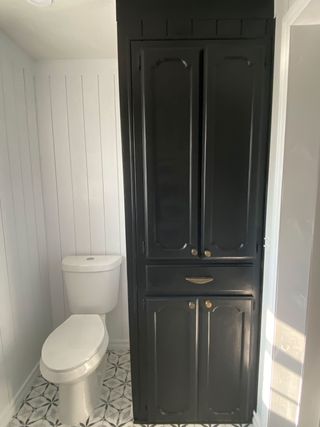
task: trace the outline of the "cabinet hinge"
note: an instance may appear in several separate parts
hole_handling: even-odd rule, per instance
[[[145,255],[145,241],[143,241],[142,240],[141,245],[142,254]]]
[[[138,70],[141,71],[142,66],[142,62],[141,55],[140,53],[138,60]]]

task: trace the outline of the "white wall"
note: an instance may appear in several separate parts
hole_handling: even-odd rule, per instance
[[[128,346],[128,325],[122,168],[116,60],[60,61],[35,63],[4,35],[0,32],[0,425],[6,425],[24,394],[29,381],[39,360],[42,344],[52,329],[63,321],[69,314],[65,299],[61,271],[61,260],[64,255],[118,253],[124,255],[119,306],[107,317],[111,346]]]
[[[51,322],[44,217],[41,183],[40,165],[35,108],[34,75],[34,63],[0,32],[0,424],[5,424],[15,411],[14,404],[24,393],[23,385],[39,360],[41,347],[52,326]]]
[[[320,185],[318,188],[318,196],[314,234],[313,252],[312,252],[310,276],[308,302],[306,332],[306,342],[303,379],[301,398],[301,406],[299,418],[299,427],[309,427],[313,426],[320,427],[320,333],[319,329],[320,325],[320,312],[319,308],[320,300],[320,211]],[[320,133],[318,137],[318,142],[320,142]],[[320,181],[320,174],[318,178],[318,184]],[[320,70],[320,60],[318,69]],[[320,28],[318,30],[320,34]]]
[[[273,345],[273,369],[271,393],[271,412],[268,425],[278,427],[296,426],[299,414],[301,386],[304,366],[306,331],[306,321],[310,264],[314,236],[315,216],[318,189],[320,134],[320,87],[318,83],[320,64],[319,50],[310,48],[320,45],[320,31],[315,27],[293,27],[291,38],[291,50],[289,70],[288,102],[283,174],[280,230],[277,279],[278,287],[275,315],[275,333]]]
[[[283,47],[283,30],[282,21],[289,8],[289,0],[275,0],[276,22],[275,50],[274,67],[273,95],[272,112],[272,119],[269,160],[268,185],[265,240],[262,317],[261,326],[258,391],[257,408],[257,413],[254,419],[254,425],[259,426],[266,427],[268,422],[270,396],[273,345],[275,298],[277,290],[278,237],[280,218],[281,185],[278,184],[282,182],[282,162],[283,158],[282,147],[279,141],[282,137],[280,127],[284,119],[283,106],[280,101],[284,91],[286,91],[283,75],[285,67],[284,60],[285,53]]]
[[[37,66],[36,87],[40,146],[49,260],[50,283],[54,325],[60,324],[68,314],[61,271],[61,260],[65,255],[119,253],[125,256],[125,249],[121,146],[119,120],[117,75],[116,59],[112,60],[80,60],[39,62]],[[122,273],[120,301],[118,307],[108,317],[108,329],[113,344],[128,344],[127,288],[125,266],[124,262]]]

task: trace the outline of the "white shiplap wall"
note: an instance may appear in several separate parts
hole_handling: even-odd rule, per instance
[[[64,292],[61,270],[61,260],[65,255],[100,254],[119,253],[125,256],[122,170],[118,99],[117,68],[115,60],[94,60],[46,61],[37,64],[36,91],[42,171],[49,260],[50,283],[54,325],[60,324],[69,314]],[[118,306],[107,318],[111,343],[115,345],[128,344],[127,292],[125,262],[122,271],[120,299]]]
[[[35,104],[34,63],[4,35],[0,32],[0,425],[5,425],[15,410],[15,406],[24,393],[24,385],[38,362],[43,342],[52,328],[45,229],[41,181],[40,163]]]

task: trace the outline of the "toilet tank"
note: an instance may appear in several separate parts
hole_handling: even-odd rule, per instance
[[[109,312],[115,308],[118,298],[120,279],[120,267],[122,259],[121,255],[91,256],[68,256],[63,259],[62,264],[62,268],[66,294],[70,311],[73,314],[104,314]]]

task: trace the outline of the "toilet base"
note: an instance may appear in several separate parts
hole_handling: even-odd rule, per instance
[[[92,413],[97,404],[101,388],[101,377],[100,372],[102,363],[100,366],[89,375],[80,381],[69,384],[59,384],[59,403],[58,407],[59,419],[62,424],[73,425],[78,424],[85,421]]]

